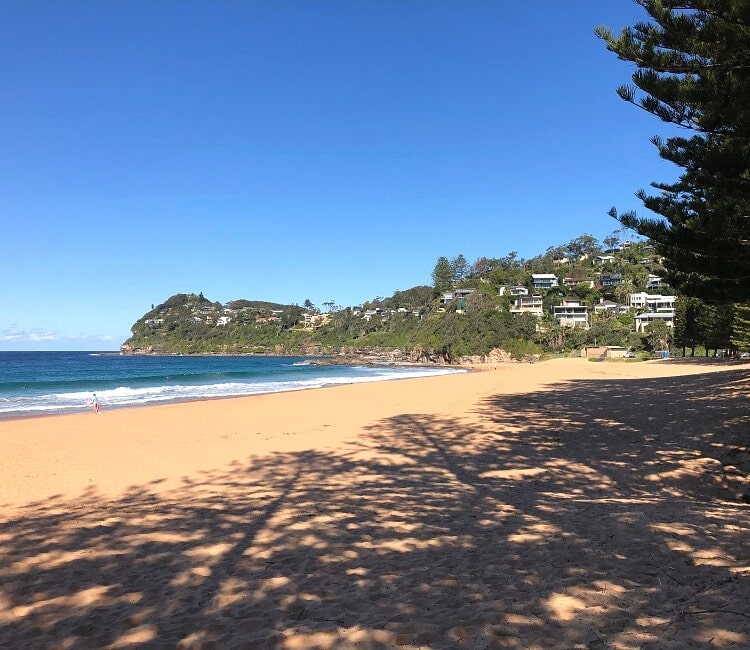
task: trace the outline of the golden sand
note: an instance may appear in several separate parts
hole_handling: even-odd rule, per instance
[[[635,648],[750,647],[750,508],[735,499],[748,487],[746,478],[726,461],[733,448],[748,444],[748,366],[663,361],[644,363],[568,361],[505,365],[491,371],[277,394],[55,417],[0,421],[0,648],[142,647],[291,648]]]

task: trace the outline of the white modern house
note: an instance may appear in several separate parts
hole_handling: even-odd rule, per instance
[[[650,312],[667,311],[674,311],[676,298],[675,296],[656,294],[650,294],[646,292],[630,293],[627,298],[629,307],[637,309],[644,309]]]
[[[579,300],[564,299],[561,305],[552,306],[552,315],[557,324],[564,327],[581,327],[588,330],[589,324],[588,307]]]
[[[559,286],[559,281],[556,275],[552,274],[531,274],[532,285],[536,289],[548,289]]]
[[[663,285],[663,281],[661,277],[654,274],[649,274],[647,278],[646,289],[660,289]]]
[[[594,257],[594,263],[599,265],[603,264],[612,263],[617,259],[612,255],[601,255]]]
[[[636,332],[645,332],[649,324],[657,320],[665,322],[669,328],[674,328],[675,305],[676,297],[657,294],[649,294],[646,292],[628,294],[628,306],[641,311],[634,319]]]
[[[529,294],[529,291],[527,287],[520,285],[512,286],[504,285],[499,288],[499,296],[509,295],[513,297],[520,296],[525,296]]]

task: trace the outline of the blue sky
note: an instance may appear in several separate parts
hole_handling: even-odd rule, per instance
[[[0,206],[2,241],[0,300],[0,350],[117,349],[143,312],[177,292],[203,292],[210,300],[253,299],[292,303],[333,301],[346,306],[429,282],[438,256],[499,257],[513,250],[528,258],[586,232],[602,239],[618,227],[606,211],[642,208],[633,193],[654,180],[671,180],[678,172],[659,159],[648,138],[666,127],[616,97],[615,86],[628,81],[633,68],[607,52],[592,30],[602,23],[618,29],[646,17],[632,0],[515,3],[458,0],[132,1],[128,2],[5,0],[0,7]]]

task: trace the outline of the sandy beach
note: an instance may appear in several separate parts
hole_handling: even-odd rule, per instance
[[[496,370],[296,392],[0,422],[0,648],[699,648],[750,647],[750,507],[741,497],[750,494],[743,449],[748,447],[750,366],[701,359],[634,363],[563,359],[534,364],[499,364]]]

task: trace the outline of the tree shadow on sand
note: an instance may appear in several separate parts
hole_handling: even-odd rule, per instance
[[[599,647],[630,648],[750,646],[749,508],[720,500],[728,488],[704,482],[706,457],[716,459],[747,438],[746,371],[653,380],[569,381],[529,394],[497,396],[447,418],[409,413],[375,423],[342,453],[304,452],[263,456],[184,480],[180,490],[156,495],[156,484],[135,487],[117,499],[103,498],[93,488],[74,502],[57,498],[27,506],[22,516],[0,523],[0,647],[105,647],[390,648]]]

